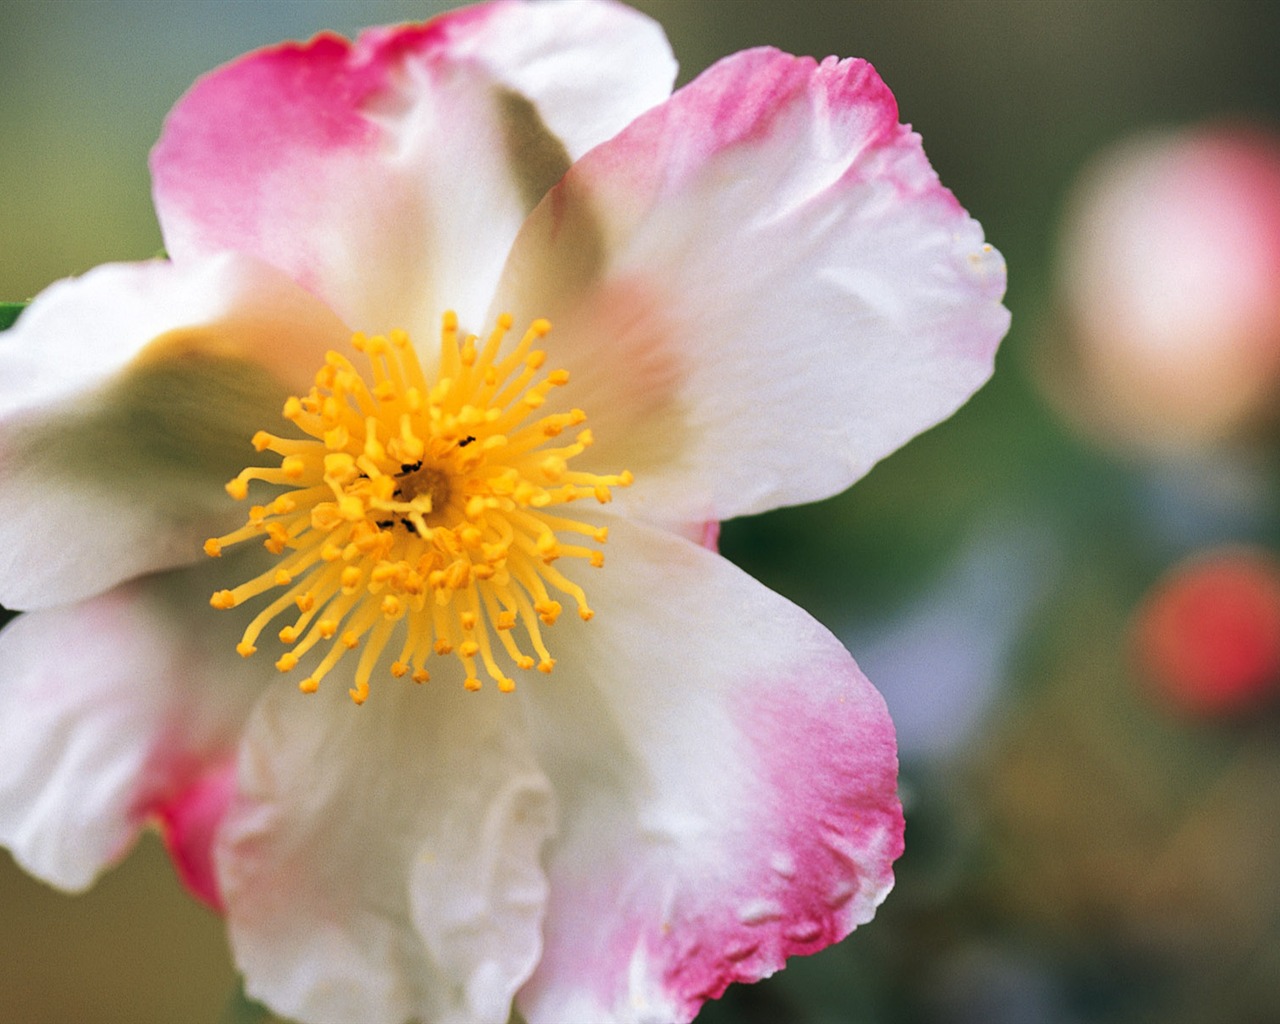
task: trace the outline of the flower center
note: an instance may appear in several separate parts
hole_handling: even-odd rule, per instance
[[[275,664],[284,673],[317,659],[298,687],[309,694],[348,652],[361,649],[350,694],[357,705],[367,699],[372,672],[398,644],[389,674],[427,683],[429,656],[455,655],[465,668],[466,689],[481,689],[479,666],[506,693],[516,686],[504,665],[550,672],[555,664],[541,634],[563,611],[556,594],[572,598],[583,621],[593,616],[582,589],[551,564],[559,557],[583,558],[598,569],[604,552],[564,539],[572,534],[603,545],[608,530],[551,512],[584,496],[608,503],[612,487],[630,485],[632,474],[605,475],[573,471],[568,464],[593,442],[585,428],[567,445],[555,440],[587,419],[580,409],[534,417],[552,390],[568,383],[568,372],[556,369],[538,379],[547,354],[534,346],[551,330],[547,320],[535,320],[513,351],[500,355],[513,318],[504,314],[482,346],[474,335],[460,338],[455,314],[443,316],[439,374],[429,383],[406,333],[351,339],[370,369],[363,375],[347,357],[330,350],[308,396],[288,398],[283,413],[306,437],[284,438],[259,430],[253,447],[281,456],[278,467],[248,467],[225,486],[232,498],[244,500],[251,480],[286,488],[267,504],[252,506],[244,527],[205,543],[206,553],[217,558],[225,547],[258,537],[279,560],[273,569],[211,598],[213,608],[228,609],[273,590],[279,591],[248,625],[236,650],[248,658],[263,630],[277,618],[292,617],[277,635],[288,648]]]

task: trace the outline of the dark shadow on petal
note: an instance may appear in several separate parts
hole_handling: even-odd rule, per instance
[[[511,89],[498,89],[497,96],[500,119],[508,159],[526,209],[532,210],[569,169],[572,161],[562,141],[546,125],[533,102],[523,95]]]
[[[256,458],[250,441],[255,430],[286,427],[280,413],[286,390],[256,364],[217,352],[217,340],[199,331],[181,331],[162,336],[120,377],[70,412],[27,427],[23,439],[13,447],[30,463],[39,463],[41,471],[101,484],[108,490],[131,488],[150,492],[150,502],[176,500],[188,507],[216,508],[228,502],[221,485]]]

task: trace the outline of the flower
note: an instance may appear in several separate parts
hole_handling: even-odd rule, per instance
[[[1106,442],[1149,453],[1176,454],[1219,445],[1272,422],[1280,379],[1280,139],[1262,127],[1241,123],[1202,125],[1137,135],[1102,151],[1079,178],[1065,214],[1058,263],[1058,289],[1067,332],[1061,340],[1061,359],[1075,372],[1064,375],[1060,365],[1046,382],[1068,414]]]
[[[0,634],[1,840],[30,872],[79,890],[157,820],[186,883],[223,912],[248,993],[299,1021],[506,1021],[513,1000],[529,1022],[687,1020],[731,982],[755,980],[866,922],[889,888],[902,837],[893,731],[882,701],[841,646],[819,624],[714,553],[719,520],[835,494],[915,433],[948,415],[986,379],[1006,322],[1003,261],[935,175],[870,65],[752,50],[728,58],[673,95],[674,60],[658,27],[613,3],[527,4],[508,0],[343,40],[329,35],[252,54],[200,80],[172,111],[152,158],[155,199],[169,260],[103,267],[46,289],[0,339],[0,601],[26,612]]]

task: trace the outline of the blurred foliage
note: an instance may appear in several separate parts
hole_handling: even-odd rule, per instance
[[[0,330],[6,329],[12,325],[25,307],[25,303],[11,302],[0,302]]]
[[[216,1024],[276,1024],[278,1019],[263,1005],[249,998],[245,993],[241,984],[237,986]]]

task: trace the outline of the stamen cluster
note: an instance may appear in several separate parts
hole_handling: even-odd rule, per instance
[[[563,538],[573,534],[603,545],[608,529],[554,514],[551,509],[587,497],[608,503],[612,487],[630,485],[632,474],[603,475],[574,471],[568,463],[593,443],[590,429],[581,429],[567,445],[556,440],[587,420],[580,408],[533,417],[570,375],[555,369],[538,379],[547,355],[535,345],[551,330],[547,320],[535,320],[512,351],[501,354],[513,318],[504,314],[482,347],[475,336],[459,337],[457,317],[447,312],[442,321],[439,375],[429,383],[407,334],[352,338],[352,345],[370,366],[367,377],[344,355],[330,350],[308,396],[287,399],[283,414],[305,437],[285,438],[259,430],[253,447],[280,455],[279,466],[247,468],[226,485],[231,497],[244,501],[252,480],[287,488],[266,505],[253,505],[244,527],[204,545],[214,558],[226,547],[258,536],[279,561],[273,569],[210,598],[214,608],[228,609],[267,592],[280,590],[248,625],[236,650],[251,656],[262,631],[278,617],[297,614],[277,635],[289,648],[275,663],[280,672],[292,671],[318,646],[324,653],[298,686],[310,693],[347,653],[360,649],[351,696],[358,705],[368,697],[370,677],[385,653],[399,646],[389,674],[427,683],[429,655],[454,655],[463,663],[467,689],[482,688],[478,665],[506,693],[516,686],[502,663],[550,673],[555,663],[543,640],[542,627],[554,625],[563,609],[555,594],[572,598],[583,621],[594,616],[582,589],[552,565],[560,557],[582,558],[601,568],[604,552]]]

